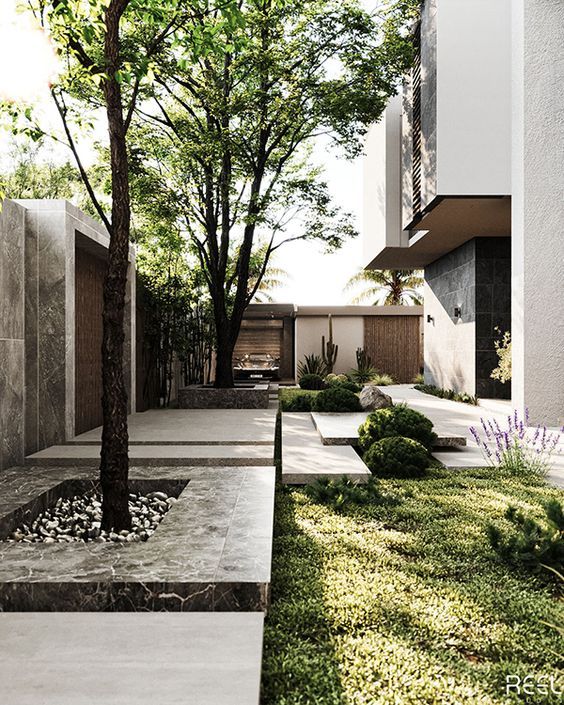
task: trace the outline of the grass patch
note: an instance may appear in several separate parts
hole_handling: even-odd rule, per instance
[[[273,564],[273,601],[266,623],[262,705],[369,705],[424,704],[489,705],[516,702],[562,703],[560,695],[505,696],[505,675],[561,675],[558,653],[562,651],[558,633],[542,622],[557,623],[562,621],[562,604],[557,597],[555,584],[502,563],[489,545],[485,528],[490,521],[501,522],[508,503],[542,517],[542,503],[552,497],[562,500],[562,491],[512,478],[499,479],[491,468],[453,473],[436,467],[426,480],[380,480],[381,491],[395,501],[359,506],[351,503],[338,511],[316,502],[301,489],[278,489]]]

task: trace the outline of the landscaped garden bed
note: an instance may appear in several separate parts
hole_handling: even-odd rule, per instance
[[[130,492],[138,497],[132,508],[141,507],[136,517],[148,540],[98,536],[93,540],[79,540],[69,532],[67,540],[52,525],[55,512],[75,497],[91,497],[98,487],[94,469],[65,467],[36,468],[31,477],[28,467],[6,470],[0,479],[0,539],[22,533],[21,540],[0,540],[0,611],[258,611],[267,609],[269,599],[274,483],[274,469],[259,467],[205,468],[182,467],[130,468]],[[139,495],[150,502],[170,505],[163,497],[178,497],[154,524],[147,504],[139,499]],[[50,541],[36,541],[22,530],[25,524],[30,529],[44,527]],[[80,515],[85,518],[88,513],[87,506],[81,508]],[[99,507],[92,503],[91,512],[95,514]],[[47,511],[53,516],[43,524]]]
[[[263,702],[267,705],[294,705],[309,703],[365,705],[400,703],[449,703],[461,705],[525,702],[524,698],[505,696],[506,676],[556,677],[556,687],[560,689],[561,639],[557,631],[546,623],[562,623],[562,605],[558,600],[559,583],[547,571],[533,572],[524,567],[507,564],[494,552],[487,534],[490,524],[503,525],[509,504],[543,520],[543,504],[553,497],[562,501],[562,491],[547,487],[541,482],[501,475],[496,467],[453,472],[433,467],[424,478],[410,480],[378,479],[379,493],[366,504],[349,502],[339,507],[314,501],[304,490],[284,489],[278,492],[273,565],[273,599],[266,626],[263,672]],[[561,703],[560,695],[548,694],[526,702]]]

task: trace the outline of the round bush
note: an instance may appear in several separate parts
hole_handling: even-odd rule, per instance
[[[361,385],[351,381],[347,381],[343,382],[339,382],[330,386],[336,386],[341,388],[346,389],[356,394],[360,392],[362,389]]]
[[[284,403],[284,411],[293,412],[310,412],[312,409],[312,396],[305,394],[297,394]]]
[[[388,408],[375,411],[370,414],[364,424],[359,427],[359,443],[361,448],[366,451],[374,443],[388,437],[400,436],[412,439],[422,444],[427,450],[431,450],[436,440],[436,435],[433,430],[433,424],[427,417],[403,404],[399,404]]]
[[[358,397],[352,392],[337,385],[320,392],[315,398],[312,407],[313,411],[324,412],[352,412],[361,411],[361,406]]]
[[[396,436],[385,438],[371,445],[364,455],[363,460],[372,473],[378,476],[387,476],[403,478],[411,478],[424,476],[429,464],[429,455],[427,449],[420,443],[410,438]]]
[[[325,384],[321,376],[314,374],[306,374],[301,377],[299,381],[299,385],[302,389],[309,390],[321,390],[325,388]]]
[[[343,374],[337,374],[331,373],[325,377],[325,383],[331,386],[337,384],[344,383],[349,381],[347,376]]]

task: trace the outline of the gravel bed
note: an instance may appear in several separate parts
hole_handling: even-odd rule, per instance
[[[129,494],[129,508],[132,518],[132,531],[125,530],[118,533],[101,530],[102,507],[101,495],[93,491],[83,495],[77,495],[67,499],[59,498],[53,507],[39,514],[30,525],[22,524],[6,540],[10,542],[39,543],[63,543],[92,541],[101,542],[127,542],[146,541],[154,532],[166,513],[177,500],[163,492],[152,492],[145,495]]]

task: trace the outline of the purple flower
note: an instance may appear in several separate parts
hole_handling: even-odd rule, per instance
[[[525,409],[525,421],[527,426],[530,425],[530,420],[529,409],[527,406]]]

